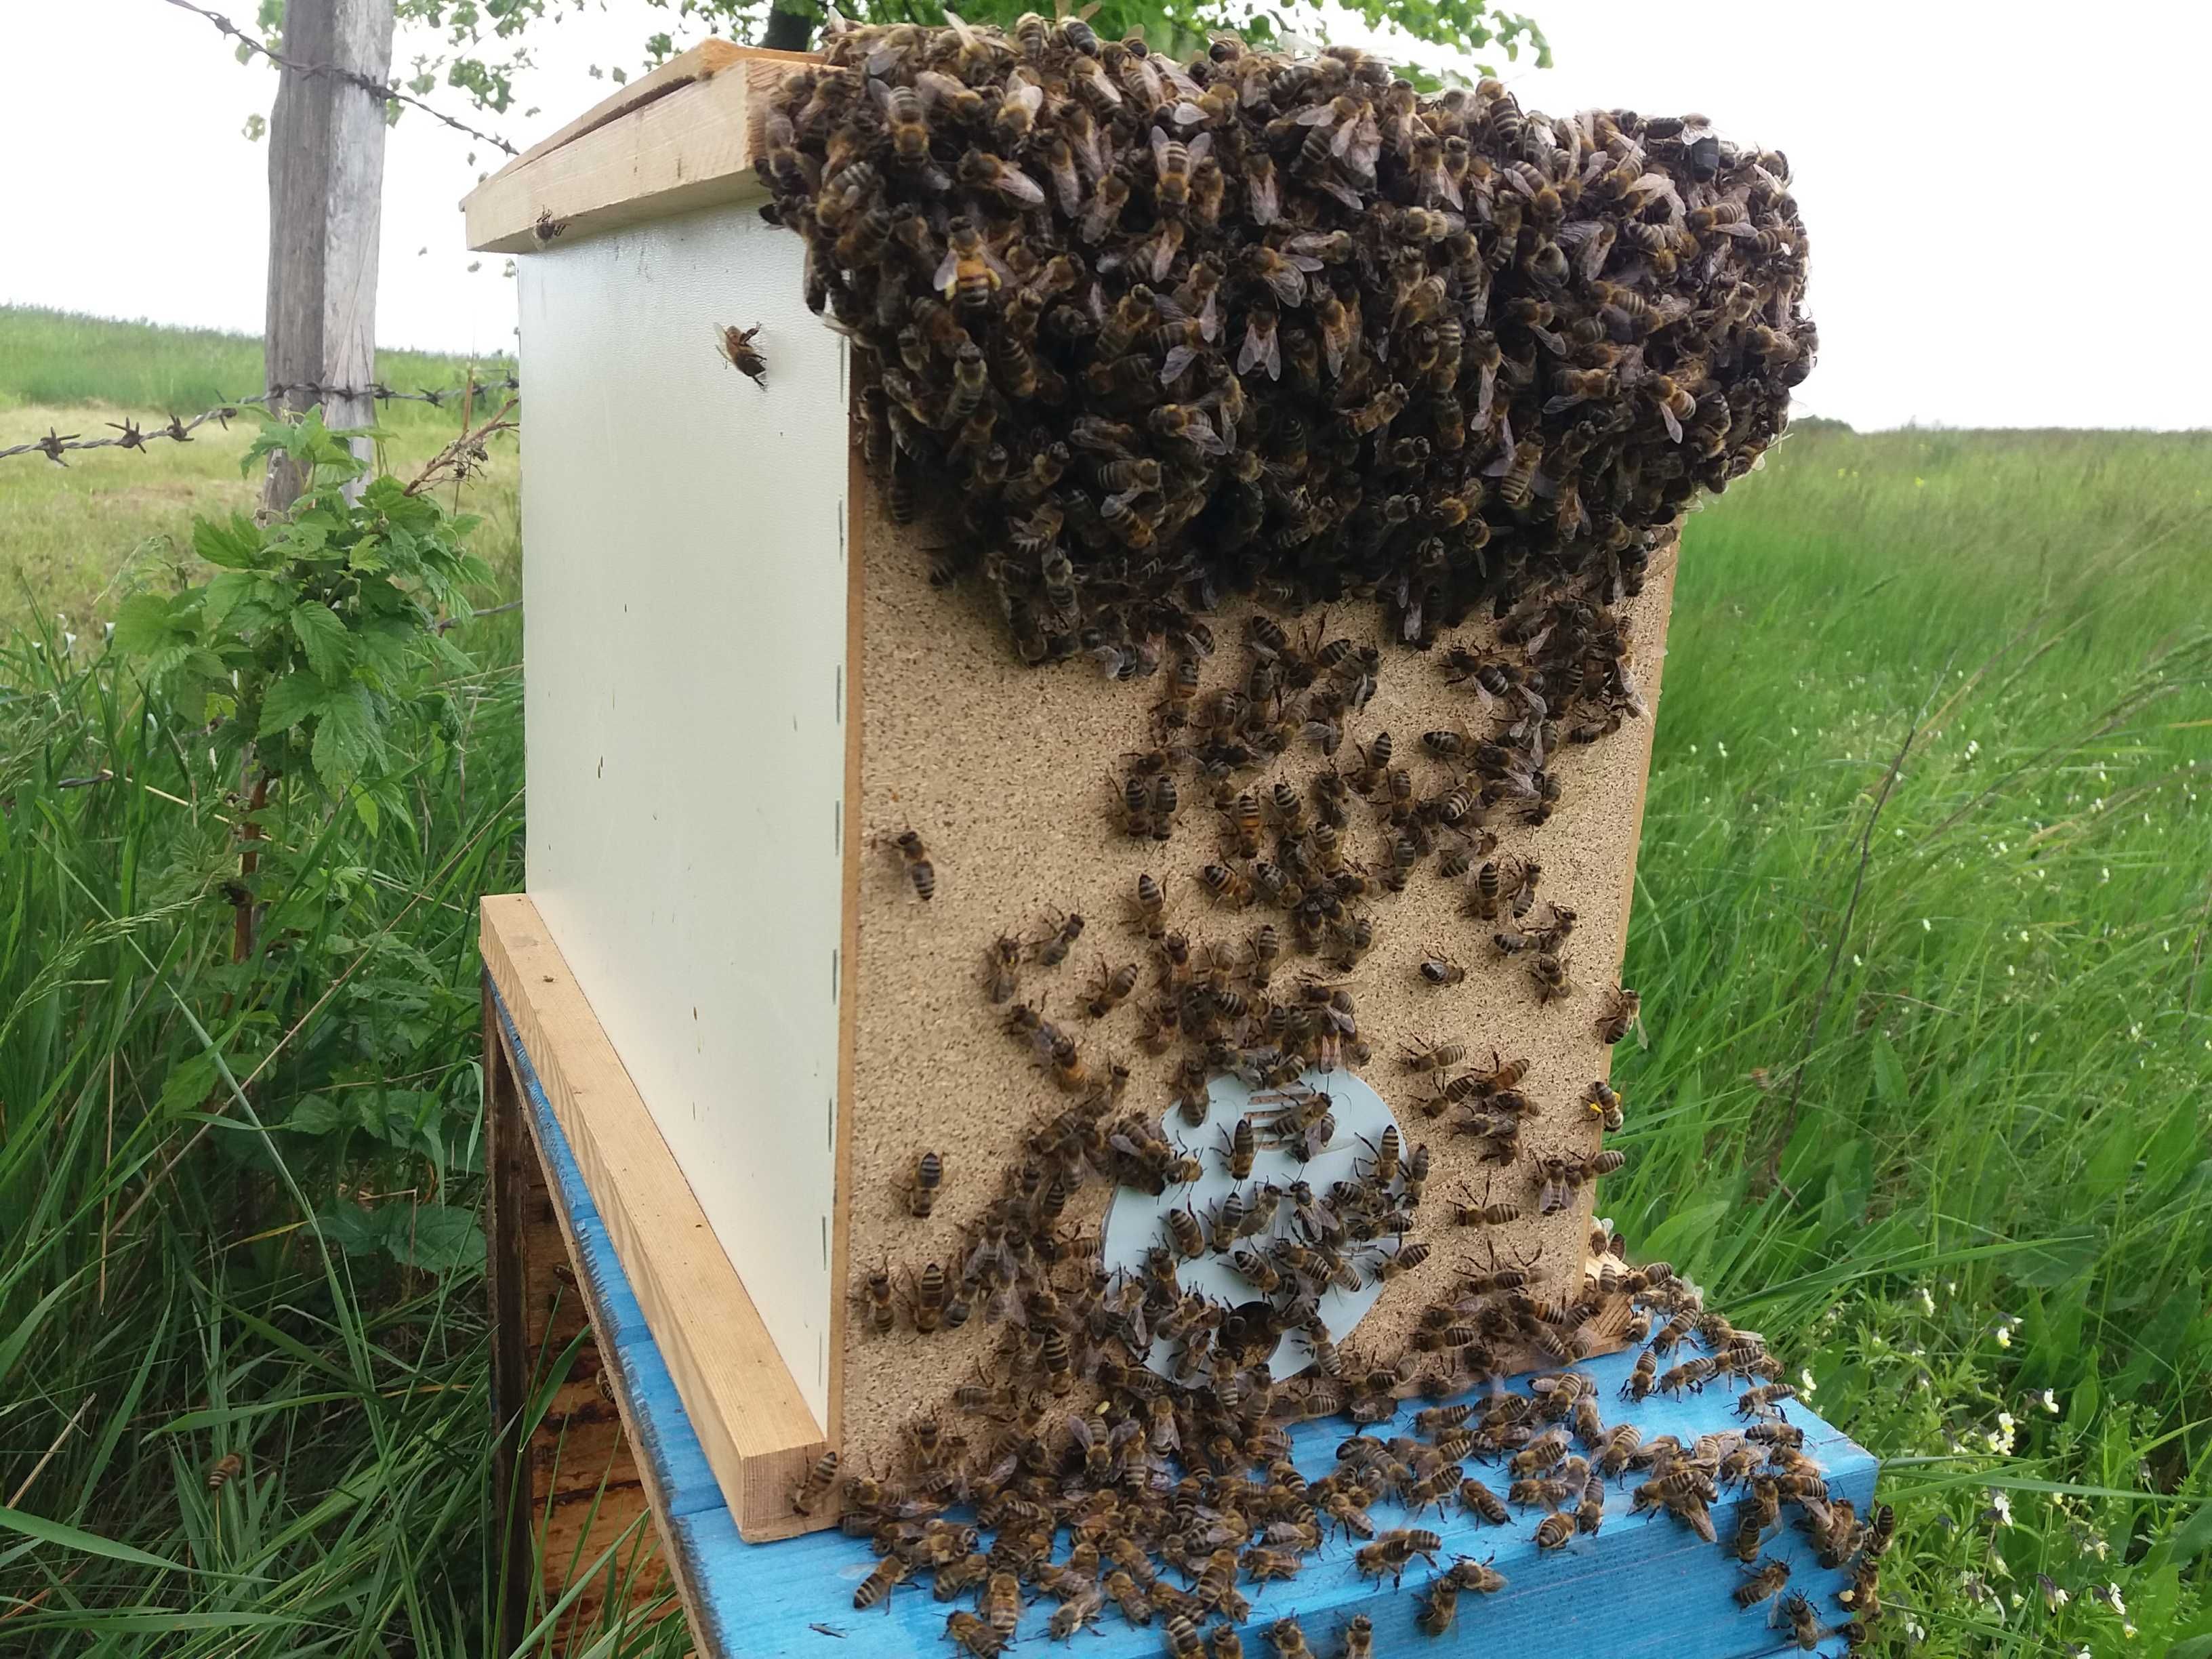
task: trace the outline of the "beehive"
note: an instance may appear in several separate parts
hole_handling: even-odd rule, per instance
[[[854,1469],[889,1469],[906,1421],[983,1374],[1002,1331],[980,1315],[954,1334],[870,1333],[861,1290],[871,1272],[957,1264],[1056,1094],[1026,1045],[1008,1041],[978,979],[986,946],[1002,932],[1032,939],[1070,912],[1089,923],[1066,963],[1024,966],[1021,992],[1130,1073],[1125,1109],[1166,1114],[1176,1057],[1139,1051],[1133,1006],[1094,1021],[1077,1012],[1093,973],[1150,952],[1121,918],[1140,872],[1166,884],[1171,922],[1227,952],[1254,921],[1212,904],[1194,875],[1219,838],[1202,799],[1166,843],[1132,841],[1112,821],[1115,767],[1157,741],[1152,697],[1073,663],[1032,670],[1012,655],[988,599],[930,581],[942,528],[892,522],[854,453],[852,349],[807,310],[802,243],[758,215],[761,106],[787,63],[716,45],[684,56],[504,169],[467,202],[471,246],[520,255],[521,347],[531,386],[524,486],[530,811],[527,900],[487,904],[487,963],[544,1072],[572,1039],[589,1058],[547,1084],[744,1535],[773,1538],[835,1518],[793,1513],[791,1488],[825,1445]],[[1599,1131],[1576,1097],[1608,1067],[1595,1018],[1622,955],[1651,729],[1648,717],[1559,759],[1562,803],[1543,827],[1501,822],[1498,860],[1540,860],[1546,895],[1574,908],[1573,994],[1546,1004],[1462,912],[1462,889],[1423,873],[1378,913],[1375,949],[1344,973],[1372,1060],[1354,1070],[1431,1157],[1431,1261],[1399,1279],[1340,1340],[1380,1357],[1401,1349],[1422,1305],[1467,1261],[1543,1265],[1553,1285],[1579,1284],[1591,1229],[1590,1187],[1538,1215],[1537,1160],[1594,1153]],[[1419,1112],[1426,1085],[1394,1057],[1436,1041],[1530,1062],[1522,1090],[1541,1105],[1510,1167]],[[1352,604],[1325,619],[1328,634],[1381,650],[1385,668],[1348,741],[1389,729],[1412,757],[1419,733],[1463,726],[1474,706],[1428,657],[1399,647],[1379,606]],[[1648,708],[1656,706],[1674,556],[1669,538],[1624,612]],[[1453,1237],[1437,1212],[1456,1194],[1510,1197],[1523,1219]],[[947,1173],[933,1214],[916,1219],[900,1183],[923,1150],[939,1152]],[[716,346],[728,328],[757,328],[766,385],[735,373]],[[1325,761],[1300,747],[1238,784],[1304,783]],[[937,880],[921,900],[894,844],[908,830],[927,844]],[[1115,1231],[1097,1185],[1069,1204],[1070,1225]],[[1462,983],[1431,985],[1417,965],[1440,947],[1470,969]],[[1238,601],[1211,617],[1218,639],[1239,639],[1249,612]]]

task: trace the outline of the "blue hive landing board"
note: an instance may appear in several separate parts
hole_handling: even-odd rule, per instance
[[[1415,1517],[1387,1503],[1372,1512],[1378,1527],[1427,1526],[1443,1534],[1444,1553],[1491,1559],[1509,1586],[1493,1597],[1463,1596],[1454,1632],[1433,1639],[1416,1629],[1416,1592],[1431,1575],[1418,1565],[1400,1591],[1356,1575],[1351,1543],[1332,1540],[1293,1583],[1241,1586],[1253,1601],[1245,1651],[1265,1659],[1264,1626],[1285,1615],[1299,1619],[1319,1659],[1340,1652],[1338,1633],[1356,1613],[1373,1619],[1378,1653],[1521,1655],[1549,1659],[1745,1659],[1796,1651],[1774,1603],[1740,1611],[1730,1596],[1746,1571],[1663,1514],[1631,1515],[1634,1476],[1609,1495],[1601,1532],[1542,1554],[1534,1548],[1534,1512],[1504,1528],[1487,1528],[1463,1513]],[[898,1589],[884,1608],[856,1613],[850,1595],[875,1563],[866,1543],[830,1531],[759,1546],[743,1543],[520,1036],[502,1005],[499,1011],[538,1139],[579,1247],[578,1269],[598,1316],[600,1351],[639,1430],[639,1454],[652,1468],[698,1618],[701,1652],[715,1659],[875,1659],[875,1656],[954,1656],[942,1632],[951,1605],[934,1601],[924,1583]],[[1728,1383],[1674,1401],[1655,1396],[1632,1407],[1616,1396],[1634,1358],[1625,1352],[1581,1366],[1598,1380],[1607,1423],[1633,1422],[1647,1439],[1670,1433],[1684,1441],[1741,1425]],[[1873,1503],[1876,1460],[1832,1426],[1794,1402],[1790,1410],[1835,1492],[1868,1514]],[[1834,1600],[1847,1574],[1819,1567],[1802,1534],[1786,1524],[1766,1553],[1791,1565],[1790,1589],[1804,1591],[1832,1624],[1847,1616]],[[1160,1627],[1132,1628],[1111,1613],[1073,1647],[1078,1659],[1158,1659],[1165,1651]],[[1293,1429],[1293,1461],[1311,1479],[1329,1469],[1347,1426],[1336,1420]],[[1047,1649],[1044,1629],[1053,1602],[1030,1605],[1017,1636],[1021,1652]],[[1720,1538],[1735,1531],[1741,1498],[1727,1492],[1711,1514]],[[1373,1434],[1410,1433],[1411,1405]],[[1832,1636],[1820,1650],[1840,1654],[1844,1644]]]

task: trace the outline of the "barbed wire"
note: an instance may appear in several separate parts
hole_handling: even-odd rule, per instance
[[[172,414],[166,426],[141,427],[133,420],[105,423],[119,434],[112,438],[85,438],[81,434],[61,434],[52,425],[46,436],[0,450],[0,461],[28,453],[40,453],[56,465],[67,465],[63,457],[68,452],[112,447],[143,451],[150,441],[191,441],[191,434],[211,421],[227,424],[245,408],[277,404],[294,393],[307,393],[319,400],[369,398],[381,404],[393,400],[418,401],[439,409],[472,392],[519,391],[519,380],[511,375],[499,380],[473,381],[461,387],[398,391],[378,382],[362,387],[342,387],[305,383],[276,385],[262,395],[225,401],[186,422]]]
[[[168,3],[204,18],[222,33],[238,41],[242,47],[295,73],[333,78],[355,86],[372,95],[413,106],[457,131],[491,145],[512,157],[518,153],[513,146],[495,135],[475,129],[392,84],[379,81],[359,71],[327,64],[305,63],[275,51],[244,30],[223,15],[186,0],[168,0]]]

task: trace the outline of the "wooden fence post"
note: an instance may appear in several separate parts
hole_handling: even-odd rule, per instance
[[[267,386],[325,386],[365,389],[373,380],[379,236],[386,121],[386,100],[348,78],[350,73],[382,83],[389,78],[397,0],[290,0],[285,21],[284,54],[305,70],[282,66],[270,133],[270,233],[265,342]],[[376,413],[369,397],[325,399],[307,392],[289,393],[272,407],[300,411],[319,401],[331,427],[367,425]],[[304,483],[282,459],[271,465],[263,492],[265,509],[282,512]]]

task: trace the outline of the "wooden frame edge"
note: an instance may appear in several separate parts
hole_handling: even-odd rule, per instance
[[[789,1492],[827,1446],[826,1439],[684,1177],[529,896],[488,896],[482,902],[482,951],[487,974],[509,1012],[601,1215],[743,1540],[758,1543],[836,1524],[835,1514],[799,1516],[790,1510]]]
[[[565,238],[581,238],[706,207],[765,198],[754,168],[762,98],[811,56],[723,46],[712,55],[698,48],[645,81],[599,106],[488,179],[462,200],[468,243],[473,251],[509,253],[543,252]],[[539,239],[541,220],[559,226],[553,240]]]

